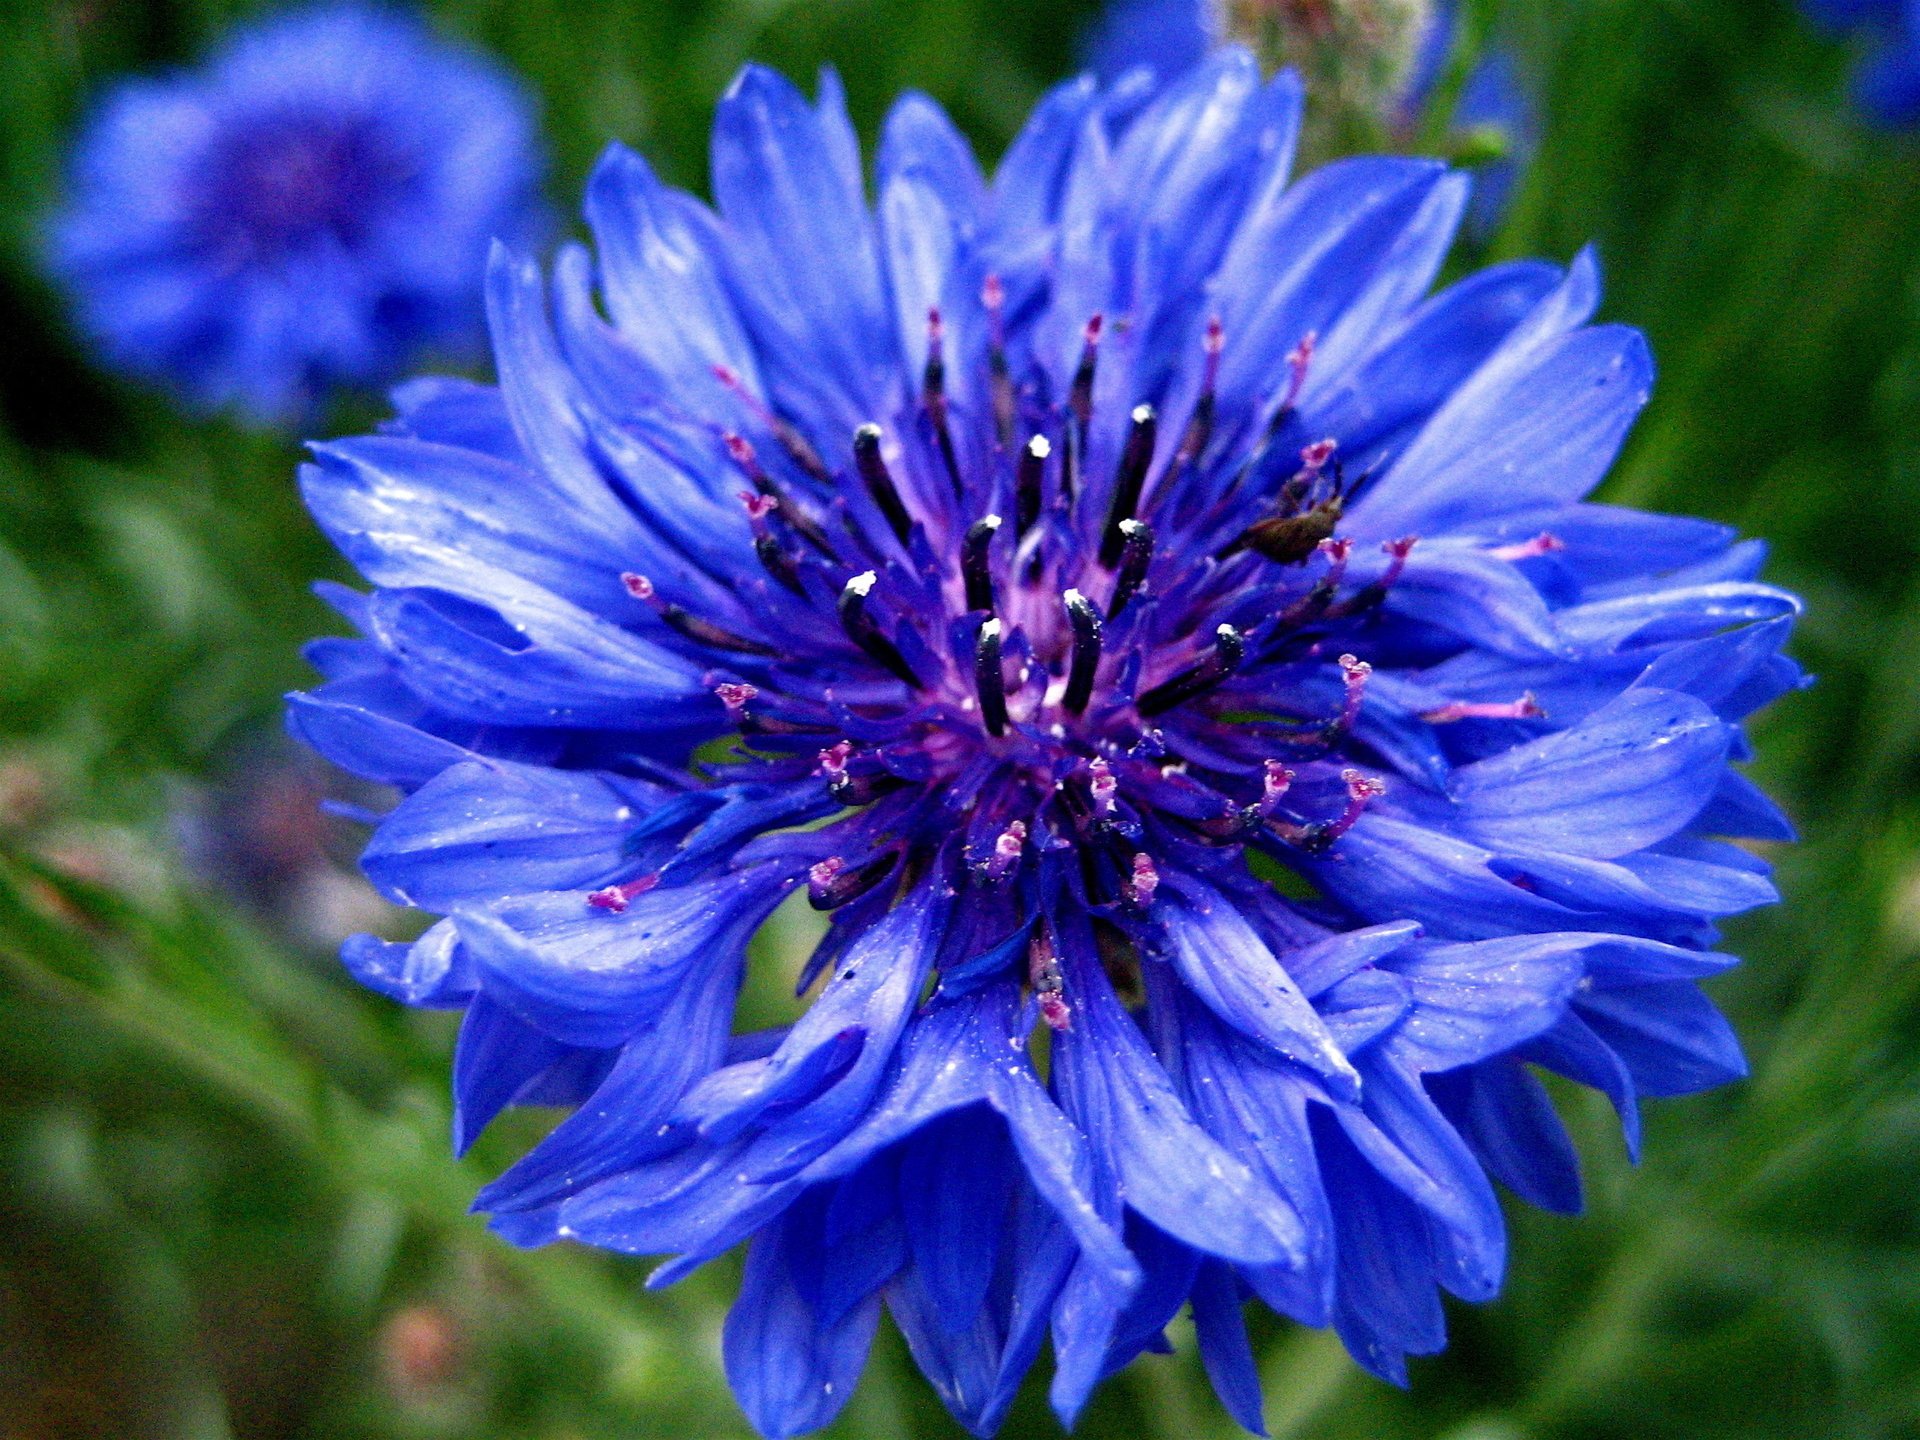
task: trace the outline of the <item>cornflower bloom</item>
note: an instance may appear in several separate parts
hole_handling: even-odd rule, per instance
[[[1701,1089],[1742,1073],[1738,1043],[1695,983],[1733,962],[1713,949],[1716,920],[1775,898],[1763,862],[1727,837],[1786,838],[1783,817],[1738,771],[1744,717],[1799,681],[1780,649],[1797,608],[1723,526],[1588,503],[1648,394],[1652,365],[1637,332],[1587,323],[1600,295],[1594,262],[1502,264],[1430,294],[1467,202],[1467,179],[1430,160],[1361,157],[1290,179],[1301,88],[1226,49],[1150,100],[1079,79],[1046,96],[990,181],[936,106],[909,94],[886,121],[870,212],[855,137],[830,74],[815,105],[767,70],[746,69],[718,107],[712,212],[616,146],[587,188],[595,253],[569,246],[552,271],[502,250],[488,280],[500,385],[417,381],[385,434],[318,445],[302,480],[313,514],[375,589],[327,591],[360,635],[316,645],[326,684],[291,701],[292,727],[344,767],[407,792],[373,835],[363,866],[389,897],[445,916],[414,945],[350,942],[344,959],[363,982],[406,1003],[465,1010],[453,1072],[458,1145],[515,1102],[578,1107],[477,1199],[502,1237],[664,1256],[662,1285],[746,1241],[745,1282],[725,1328],[726,1371],[751,1421],[769,1437],[818,1428],[848,1400],[884,1308],[952,1413],[989,1435],[1049,1335],[1063,1420],[1191,1303],[1206,1366],[1231,1413],[1257,1429],[1260,1400],[1242,1302],[1337,1329],[1361,1364],[1390,1379],[1445,1340],[1439,1293],[1491,1297],[1506,1260],[1495,1182],[1556,1211],[1580,1205],[1578,1163],[1534,1068],[1604,1090],[1634,1140],[1639,1098]],[[750,938],[796,896],[829,917],[791,1025],[735,1032]]]
[[[81,328],[108,365],[169,387],[198,408],[234,407],[257,421],[291,421],[308,413],[332,385],[388,381],[430,347],[455,352],[480,339],[482,277],[488,244],[498,236],[524,243],[538,232],[540,161],[531,101],[519,84],[490,62],[436,40],[418,22],[378,10],[336,4],[280,16],[234,34],[201,69],[117,84],[100,103],[77,140],[69,170],[67,200],[49,228],[48,263],[71,295]]]

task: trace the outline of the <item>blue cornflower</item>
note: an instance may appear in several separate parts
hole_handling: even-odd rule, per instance
[[[480,338],[482,274],[490,241],[534,239],[540,162],[532,106],[524,89],[493,63],[439,42],[411,18],[341,4],[281,16],[235,34],[202,70],[121,83],[105,97],[75,145],[66,204],[50,230],[49,262],[70,291],[83,329],[109,364],[171,387],[200,407],[234,406],[262,420],[296,418],[334,383],[388,380],[429,346],[455,350]]]
[[[883,1307],[954,1415],[988,1435],[1048,1335],[1063,1418],[1191,1303],[1206,1365],[1231,1412],[1257,1429],[1260,1401],[1242,1302],[1338,1330],[1361,1363],[1390,1379],[1445,1339],[1438,1291],[1484,1300],[1500,1286],[1506,1241],[1492,1181],[1557,1211],[1580,1206],[1578,1164],[1535,1068],[1604,1090],[1634,1141],[1638,1099],[1701,1089],[1743,1073],[1737,1041],[1695,983],[1734,962],[1713,949],[1718,919],[1775,899],[1764,862],[1728,838],[1787,839],[1787,821],[1738,770],[1746,716],[1800,680],[1781,650],[1798,603],[1755,579],[1762,553],[1717,525],[1588,503],[1649,392],[1652,363],[1636,331],[1587,323],[1600,297],[1594,262],[1502,264],[1430,294],[1468,200],[1466,178],[1428,159],[1359,157],[1289,180],[1301,88],[1226,49],[1150,101],[1079,79],[1047,95],[991,180],[935,105],[908,95],[885,124],[873,212],[837,81],[813,104],[769,71],[745,70],[718,107],[713,212],[614,147],[586,195],[596,251],[564,249],[553,274],[502,249],[488,279],[500,386],[416,381],[384,434],[317,445],[302,482],[313,514],[375,589],[327,591],[360,634],[313,647],[325,684],[290,701],[293,729],[342,766],[407,793],[367,847],[364,869],[390,898],[445,916],[413,945],[350,941],[344,960],[361,981],[406,1003],[465,1010],[454,1068],[456,1144],[515,1102],[578,1107],[476,1202],[515,1244],[569,1239],[668,1259],[662,1284],[747,1241],[745,1284],[725,1329],[726,1370],[753,1424],[772,1437],[825,1425],[853,1389]],[[791,1026],[733,1032],[749,937],[798,894],[831,920],[796,989],[813,997]]]
[[[1872,47],[1853,75],[1855,100],[1862,112],[1876,125],[1889,129],[1909,129],[1920,125],[1920,0],[1802,0],[1803,9],[1817,22],[1833,30],[1859,32],[1869,39]]]

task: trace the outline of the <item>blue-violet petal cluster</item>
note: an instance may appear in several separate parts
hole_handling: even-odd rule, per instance
[[[537,191],[541,164],[530,96],[493,63],[438,41],[410,17],[352,5],[331,5],[278,17],[237,33],[199,70],[120,83],[98,106],[76,144],[68,176],[69,199],[50,227],[49,262],[72,296],[81,326],[108,364],[168,386],[195,406],[236,408],[258,420],[298,420],[335,384],[388,381],[425,349],[458,351],[480,338],[482,276],[491,240],[531,241],[542,223]]]
[[[656,1284],[748,1245],[724,1361],[746,1414],[769,1437],[819,1428],[848,1400],[884,1308],[948,1408],[975,1434],[992,1434],[1044,1343],[1064,1420],[1190,1304],[1207,1368],[1231,1413],[1257,1430],[1261,1399],[1242,1309],[1250,1299],[1340,1334],[1362,1365],[1392,1380],[1445,1341],[1440,1292],[1483,1301],[1501,1285],[1506,1240],[1494,1183],[1559,1212],[1580,1206],[1578,1162],[1537,1072],[1604,1091],[1636,1144],[1638,1104],[1741,1075],[1739,1045],[1696,983],[1734,962],[1714,949],[1718,920],[1775,899],[1765,863],[1730,839],[1788,839],[1786,819],[1741,773],[1744,718],[1800,681],[1781,649],[1798,604],[1756,578],[1762,552],[1714,524],[1588,503],[1648,395],[1652,364],[1637,332],[1589,322],[1600,296],[1595,264],[1506,263],[1433,290],[1469,198],[1466,178],[1426,159],[1356,158],[1290,178],[1301,90],[1226,49],[1152,98],[1079,79],[1048,94],[991,178],[934,104],[909,94],[887,118],[869,210],[857,142],[831,74],[814,104],[767,70],[744,71],[718,106],[711,211],[615,146],[585,198],[594,249],[565,248],[552,271],[501,250],[487,284],[500,383],[414,381],[385,433],[315,446],[303,490],[318,520],[374,589],[328,591],[359,634],[312,648],[326,683],[291,700],[292,728],[341,766],[406,793],[372,837],[363,866],[388,897],[445,916],[412,945],[350,941],[344,959],[361,981],[408,1004],[465,1010],[453,1075],[459,1146],[512,1103],[577,1107],[477,1200],[503,1237],[665,1256]],[[794,896],[829,917],[791,1026],[739,1034],[733,1018],[751,937]]]

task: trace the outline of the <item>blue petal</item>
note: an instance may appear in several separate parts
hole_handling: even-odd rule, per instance
[[[494,575],[506,570],[576,605],[602,613],[624,612],[619,574],[636,565],[633,545],[622,546],[622,533],[580,519],[537,471],[473,452],[400,437],[368,436],[313,445],[317,463],[300,467],[301,490],[309,509],[339,549],[367,579],[380,586],[433,586],[486,604],[495,598]]]
[[[1473,1063],[1512,1048],[1548,1028],[1560,1017],[1584,974],[1583,957],[1588,947],[1611,938],[1582,934],[1521,935],[1461,944],[1421,944],[1399,952],[1384,964],[1409,983],[1414,1006],[1385,1047],[1413,1071],[1438,1071]]]
[[[805,421],[821,439],[844,437],[876,415],[890,413],[897,396],[900,370],[888,317],[877,245],[861,189],[857,152],[849,158],[839,133],[846,125],[825,97],[818,113],[786,79],[762,67],[749,65],[738,75],[717,108],[712,141],[712,187],[737,260],[741,302],[762,358],[775,407]]]
[[[1358,1080],[1350,1064],[1280,960],[1272,953],[1236,908],[1224,897],[1193,878],[1183,875],[1156,913],[1166,940],[1165,958],[1173,964],[1190,990],[1220,1017],[1283,1058],[1308,1067],[1323,1078],[1334,1093],[1348,1099],[1357,1096]]]
[[[1576,330],[1597,297],[1597,274],[1584,253],[1560,290],[1548,297],[1438,410],[1409,447],[1351,510],[1347,528],[1359,539],[1386,539],[1399,534],[1433,533],[1512,511],[1581,499],[1607,471],[1651,389],[1653,365],[1643,336],[1622,326]]]
[[[504,624],[463,605],[444,603],[438,591],[388,590],[377,593],[371,607],[376,638],[392,657],[406,682],[449,714],[485,723],[640,730],[656,724],[669,733],[703,722],[706,729],[719,728],[720,708],[702,684],[699,667],[505,573],[496,571],[489,583],[506,619]]]
[[[796,1285],[795,1262],[806,1263],[801,1251],[819,1241],[795,1232],[796,1226],[781,1220],[760,1234],[750,1247],[740,1293],[729,1313],[723,1334],[723,1355],[729,1383],[753,1426],[769,1440],[781,1440],[820,1428],[833,1420],[853,1393],[874,1334],[880,1306],[877,1292],[832,1325],[823,1326]]]
[[[1736,1035],[1712,1002],[1689,981],[1672,981],[1596,991],[1582,998],[1579,1012],[1596,1033],[1622,1057],[1640,1094],[1657,1097],[1689,1094],[1744,1078],[1749,1071]]]
[[[1407,1382],[1406,1355],[1434,1353],[1445,1345],[1445,1320],[1433,1282],[1434,1259],[1429,1225],[1423,1213],[1397,1189],[1381,1178],[1336,1125],[1319,1121],[1315,1126],[1318,1151],[1330,1192],[1338,1198],[1332,1209],[1336,1231],[1339,1276],[1333,1322],[1354,1359],[1370,1372],[1403,1387]]]
[[[491,1211],[525,1210],[551,1205],[605,1177],[686,1144],[684,1128],[670,1124],[683,1095],[696,1080],[720,1064],[725,1054],[739,976],[716,964],[683,984],[645,1028],[626,1043],[601,1083],[570,1117],[561,1122],[532,1150],[478,1193],[475,1209]]]
[[[1578,1155],[1544,1087],[1524,1065],[1510,1058],[1498,1058],[1484,1064],[1457,1069],[1428,1082],[1438,1102],[1490,1173],[1527,1203],[1560,1214],[1578,1214],[1583,1204]]]
[[[1447,173],[1439,162],[1391,157],[1359,157],[1334,162],[1282,190],[1274,183],[1250,206],[1213,280],[1226,337],[1218,386],[1222,411],[1233,415],[1256,405],[1275,385],[1281,358],[1311,331],[1327,331],[1362,293],[1402,233],[1422,218],[1428,198]]]
[[[448,766],[469,758],[469,751],[387,716],[356,706],[298,693],[286,696],[288,731],[328,760],[363,778],[408,789],[422,785]]]
[[[456,1047],[453,1070],[453,1144],[456,1155],[463,1154],[497,1114],[543,1074],[568,1058],[575,1051],[525,1024],[483,994],[475,997],[465,1014]]]
[[[777,870],[762,868],[637,895],[623,913],[613,914],[591,907],[580,892],[544,893],[503,901],[487,910],[464,911],[454,918],[460,934],[478,969],[486,992],[532,1025],[567,1043],[586,1046],[616,1046],[646,1028],[656,1017],[657,1009],[695,964],[728,970],[743,963],[747,940],[795,883]]]
[[[414,942],[392,943],[367,934],[353,935],[342,945],[341,962],[357,982],[410,1007],[453,1008],[466,1004],[478,984],[469,956],[459,944],[457,932],[450,921],[440,921]]]
[[[1494,267],[1467,277],[1433,297],[1384,337],[1376,339],[1372,353],[1315,393],[1303,412],[1309,433],[1338,436],[1346,453],[1368,458],[1412,424],[1424,421],[1558,283],[1561,272],[1542,262],[1522,261]]]
[[[1483,1302],[1498,1293],[1506,1258],[1504,1223],[1495,1194],[1476,1158],[1412,1073],[1378,1053],[1361,1061],[1367,1095],[1362,1108],[1338,1107],[1334,1112],[1349,1138],[1380,1174],[1438,1222],[1431,1235],[1436,1279],[1462,1298]]]
[[[668,386],[685,386],[694,394],[707,393],[714,383],[713,366],[727,366],[753,394],[762,390],[757,361],[735,308],[721,260],[722,244],[714,218],[693,198],[660,184],[645,159],[617,143],[604,151],[587,184],[584,214],[593,233],[607,309],[613,322]]]
[[[496,898],[504,891],[590,890],[633,873],[630,843],[644,816],[665,794],[657,787],[608,775],[476,759],[447,768],[393,811],[375,833],[362,857],[362,867],[382,892],[397,903],[443,913]]]
[[[1234,1420],[1253,1434],[1265,1436],[1260,1377],[1246,1329],[1238,1284],[1230,1268],[1215,1260],[1202,1263],[1192,1290],[1192,1311],[1201,1358],[1215,1393]]]
[[[1623,855],[1663,840],[1690,822],[1713,792],[1727,753],[1728,731],[1704,703],[1680,692],[1637,687],[1572,729],[1535,740],[1454,772],[1450,785],[1460,823],[1469,836],[1490,848],[1514,847],[1605,859]]]
[[[1069,933],[1059,937],[1068,967],[1066,992],[1072,1008],[1071,1028],[1055,1037],[1053,1071],[1063,1110],[1086,1134],[1118,1182],[1128,1206],[1172,1236],[1210,1254],[1258,1266],[1296,1261],[1304,1232],[1290,1207],[1194,1122],[1168,1076],[1090,955],[1092,936]]]

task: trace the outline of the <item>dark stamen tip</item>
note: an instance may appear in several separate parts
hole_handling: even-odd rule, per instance
[[[1062,596],[1073,638],[1068,681],[1061,705],[1069,712],[1076,715],[1084,712],[1091,698],[1103,640],[1103,625],[1098,611],[1078,589],[1068,589]]]
[[[1216,628],[1214,651],[1209,656],[1140,696],[1136,704],[1141,714],[1149,718],[1157,716],[1212,690],[1234,673],[1244,661],[1246,649],[1245,636],[1235,627],[1224,623]]]
[[[1002,672],[1002,622],[997,618],[989,618],[981,626],[976,638],[974,662],[976,691],[978,695],[983,724],[991,736],[998,737],[1004,735],[1008,721],[1004,676]]]
[[[1019,535],[1025,535],[1037,521],[1041,510],[1044,467],[1052,452],[1051,442],[1043,435],[1035,434],[1029,440],[1021,455],[1016,476],[1016,530]]]
[[[1157,414],[1153,406],[1141,403],[1131,413],[1131,428],[1117,469],[1114,491],[1100,550],[1100,564],[1112,570],[1119,562],[1127,538],[1120,526],[1133,516],[1139,505],[1157,441]]]
[[[1003,522],[999,516],[990,514],[973,524],[963,539],[961,565],[965,587],[967,608],[971,611],[992,611],[995,607],[995,597],[990,564],[989,548]]]
[[[870,570],[855,576],[846,583],[838,602],[838,611],[844,631],[864,653],[912,689],[922,688],[920,678],[868,610],[867,599],[878,578],[876,572]]]
[[[882,454],[883,431],[877,424],[867,423],[858,427],[854,433],[853,446],[857,471],[896,538],[903,544],[907,541],[912,522]]]
[[[1123,545],[1119,559],[1119,569],[1108,611],[1108,620],[1116,620],[1142,587],[1152,560],[1155,538],[1153,530],[1144,522],[1130,519],[1122,521],[1117,527],[1123,538]]]

